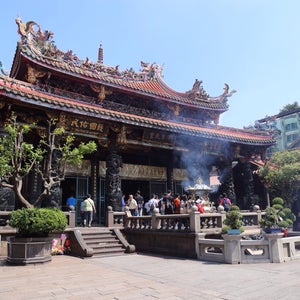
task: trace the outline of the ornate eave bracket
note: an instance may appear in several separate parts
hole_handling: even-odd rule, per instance
[[[104,86],[105,85],[90,84],[91,89],[98,94],[98,95],[97,99],[98,97],[99,102],[102,102],[106,97],[106,95],[111,95],[112,93],[113,92]]]

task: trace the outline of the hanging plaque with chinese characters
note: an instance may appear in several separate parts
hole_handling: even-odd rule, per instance
[[[103,123],[92,121],[90,121],[87,119],[74,118],[69,120],[69,128],[77,132],[84,132],[89,133],[87,132],[100,133],[106,133],[104,132],[108,129],[107,128]]]

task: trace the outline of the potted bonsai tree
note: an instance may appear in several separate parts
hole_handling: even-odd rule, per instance
[[[284,208],[284,201],[283,199],[279,197],[275,197],[272,201],[272,206],[265,209],[265,216],[260,222],[260,224],[263,228],[266,233],[271,233],[282,232],[286,233],[287,228],[292,224],[295,219],[295,215],[292,212],[290,208]]]
[[[241,226],[243,225],[242,218],[243,217],[238,206],[236,205],[232,205],[230,209],[226,214],[226,218],[223,222],[226,226],[222,228],[222,233],[233,234],[239,234],[244,231],[244,228]]]
[[[282,230],[280,226],[279,228],[278,221],[278,217],[277,210],[273,207],[267,207],[265,210],[265,215],[259,222],[263,229],[265,233],[275,233],[282,232]]]
[[[278,197],[277,197],[272,200],[272,206],[277,210],[278,214],[278,224],[280,228],[286,229],[290,226],[292,225],[296,218],[296,217],[292,212],[290,208],[286,207],[284,207],[284,201],[282,198]]]
[[[49,233],[56,231],[63,232],[67,225],[67,218],[63,212],[55,208],[22,208],[11,212],[9,225],[17,230],[16,236],[8,239],[8,253],[7,262],[14,264],[20,264],[39,263],[46,262],[51,260],[51,246],[52,238],[49,237]]]

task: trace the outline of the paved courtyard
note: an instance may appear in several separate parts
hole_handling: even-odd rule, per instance
[[[128,255],[83,259],[70,256],[54,256],[51,263],[23,266],[10,266],[2,263],[0,267],[0,299],[83,299],[118,299],[122,300],[129,299],[224,299],[300,299],[300,260],[278,264],[253,264],[233,265],[203,262],[192,260],[137,254],[126,254]]]

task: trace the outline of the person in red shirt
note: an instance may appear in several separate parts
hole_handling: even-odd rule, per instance
[[[176,214],[180,214],[180,208],[181,202],[178,194],[176,194],[174,200],[173,199],[174,213]]]
[[[199,214],[200,213],[204,213],[204,209],[201,203],[201,200],[199,199],[197,200],[196,201],[196,205],[198,209]]]

